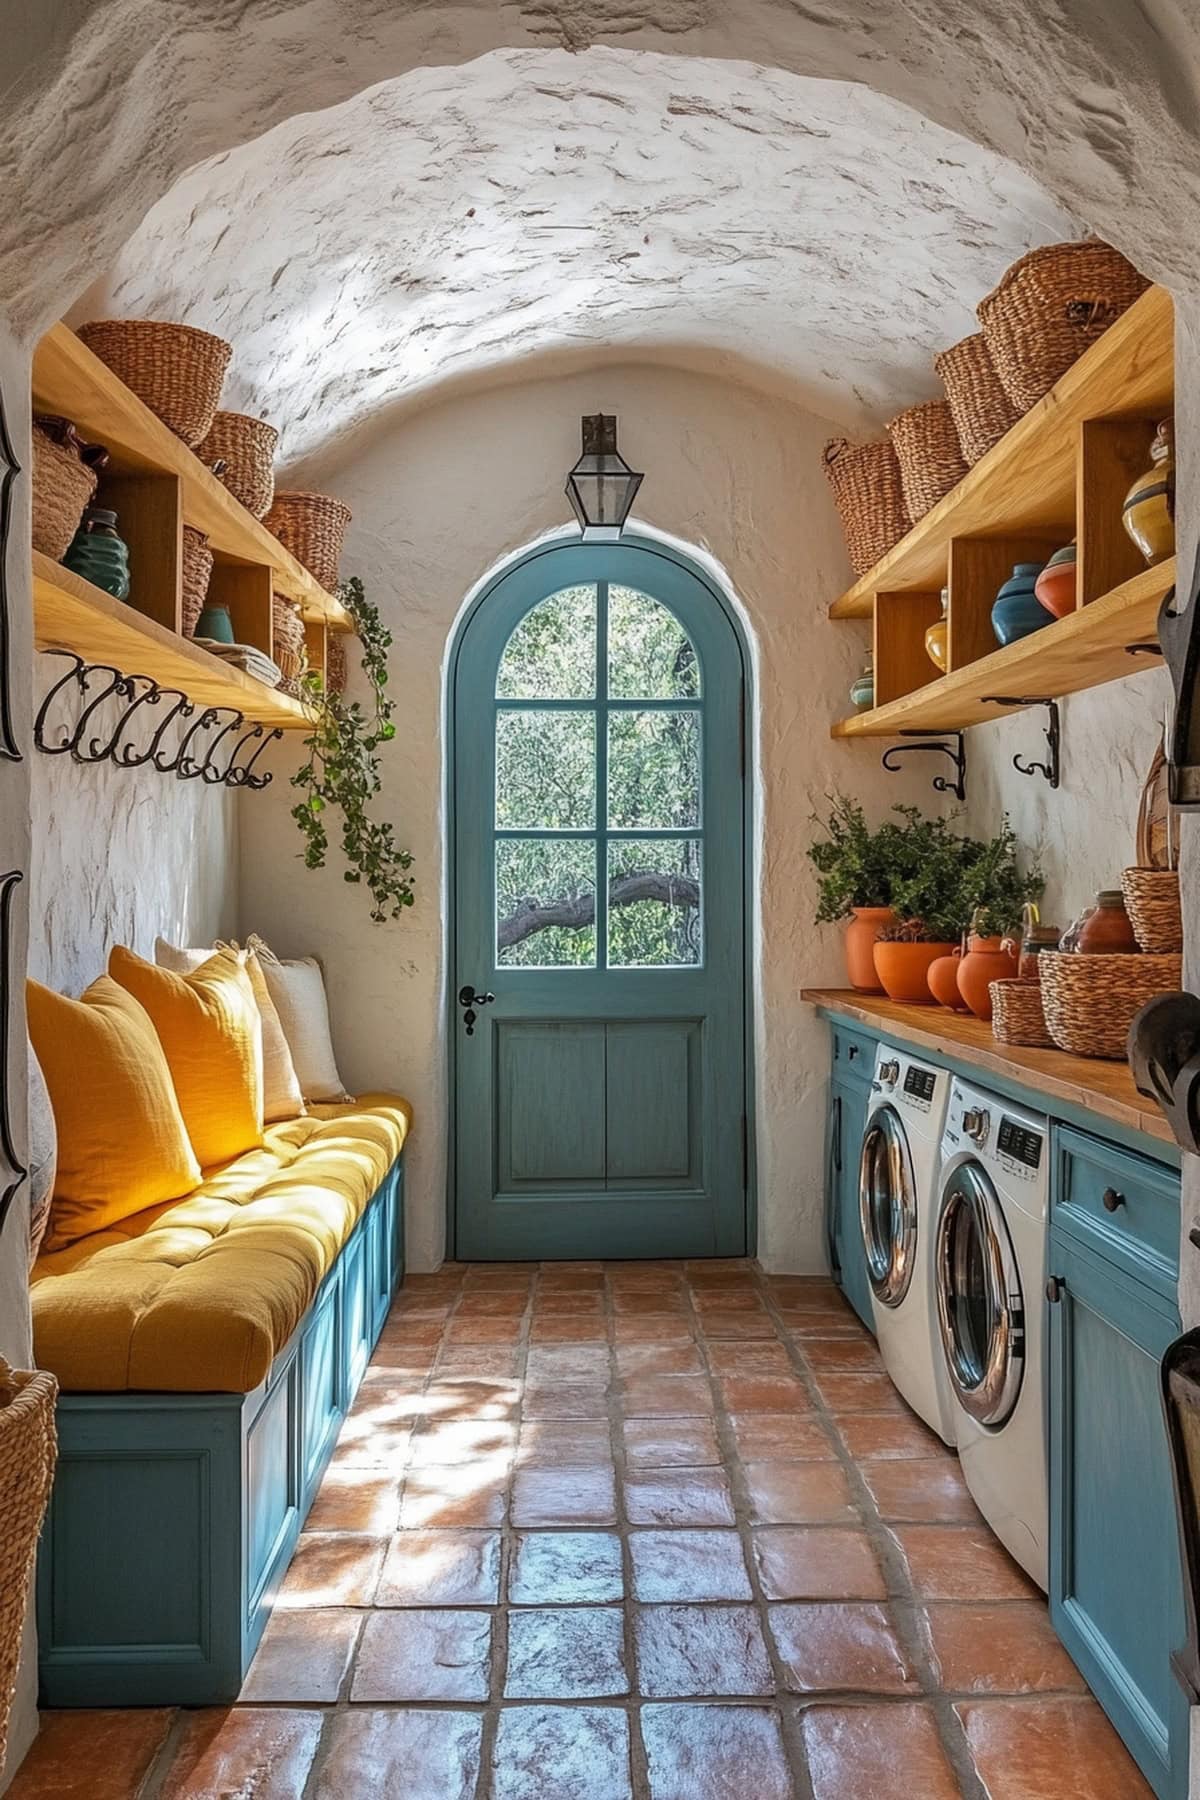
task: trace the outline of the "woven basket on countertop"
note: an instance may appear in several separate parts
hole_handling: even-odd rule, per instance
[[[841,521],[851,564],[857,576],[865,575],[909,530],[911,521],[906,510],[899,463],[890,438],[854,445],[841,438],[831,440],[824,446],[823,461]]]
[[[210,429],[197,448],[197,455],[210,467],[224,463],[218,477],[232,495],[257,518],[262,519],[271,507],[274,495],[274,453],[278,438],[278,430],[264,420],[235,412],[217,411]]]
[[[1158,994],[1178,990],[1182,979],[1182,960],[1179,954],[1086,954],[1043,951],[1038,960],[1043,1005],[1049,1033],[1059,1048],[1081,1056],[1124,1061],[1129,1027],[1140,1008]]]
[[[906,512],[914,523],[922,517],[968,472],[951,409],[946,400],[934,400],[907,408],[889,422],[888,429],[898,459]]]
[[[32,432],[32,544],[34,549],[60,562],[77,530],[84,510],[94,496],[98,482],[97,472],[81,459],[79,444],[71,428],[64,428],[65,442],[35,420]]]
[[[327,592],[334,593],[338,587],[339,564],[344,534],[352,515],[345,503],[331,496],[310,492],[277,492],[264,521],[266,527],[314,577]]]
[[[1150,285],[1118,250],[1096,238],[1035,248],[1012,265],[995,289],[978,304],[977,312],[996,371],[1012,403],[1022,414],[1035,404],[1082,354]]]
[[[1054,1048],[1054,1043],[1046,1024],[1040,987],[1036,982],[1008,979],[991,982],[989,990],[992,1002],[992,1032],[997,1041],[1012,1046],[1040,1048]]]
[[[80,326],[78,334],[84,344],[122,380],[187,446],[195,448],[211,429],[232,347],[220,337],[181,324],[146,320],[99,320]]]
[[[298,605],[288,597],[276,591],[273,595],[272,655],[281,672],[280,689],[294,696],[300,692],[300,679],[306,664],[306,642],[303,622]]]
[[[50,1494],[56,1459],[55,1404],[58,1383],[49,1373],[16,1371],[0,1356],[0,1768],[5,1762],[8,1730],[39,1533]]]
[[[1177,954],[1183,950],[1183,933],[1179,871],[1129,867],[1121,872],[1121,886],[1126,908],[1140,948],[1144,953]]]
[[[182,544],[182,629],[185,636],[192,638],[205,604],[214,560],[207,535],[195,527],[184,525]]]
[[[943,384],[966,464],[973,466],[1022,416],[1010,400],[998,375],[983,334],[979,332],[969,336],[934,357],[934,366]]]

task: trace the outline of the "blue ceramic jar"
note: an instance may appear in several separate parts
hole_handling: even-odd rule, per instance
[[[1036,598],[1035,585],[1044,565],[1039,563],[1020,563],[1014,566],[1012,577],[1001,586],[991,612],[991,619],[996,639],[1000,645],[1007,645],[1042,628],[1051,622],[1051,616]]]
[[[63,565],[121,601],[127,599],[130,589],[130,573],[127,547],[116,531],[116,512],[89,506],[84,513],[82,522],[62,559]]]

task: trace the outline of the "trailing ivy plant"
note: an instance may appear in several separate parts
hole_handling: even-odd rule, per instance
[[[379,747],[395,737],[394,702],[387,696],[387,652],[393,640],[356,576],[342,585],[338,597],[354,621],[361,650],[361,665],[370,685],[370,710],[327,689],[319,671],[309,670],[301,678],[302,693],[313,714],[312,730],[305,740],[309,759],[291,780],[304,796],[291,811],[305,840],[304,861],[310,870],[324,867],[329,848],[328,809],[333,806],[341,813],[341,848],[346,864],[344,879],[351,884],[366,883],[372,900],[371,918],[377,922],[399,917],[414,901],[413,884],[408,875],[412,855],[397,844],[392,823],[371,816],[370,804],[381,791]]]

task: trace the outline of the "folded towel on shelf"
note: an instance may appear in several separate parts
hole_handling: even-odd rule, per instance
[[[276,663],[256,646],[235,643],[229,644],[197,636],[193,641],[210,652],[271,687],[278,687],[282,679],[282,671]]]

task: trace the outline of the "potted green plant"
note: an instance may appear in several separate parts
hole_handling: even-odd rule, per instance
[[[991,982],[1017,977],[1019,945],[1011,936],[1019,931],[1024,906],[1041,898],[1045,878],[1036,863],[1022,871],[1018,858],[1016,837],[1006,817],[998,834],[977,844],[975,852],[964,870],[962,892],[965,913],[971,924],[966,953],[958,967],[959,992],[971,1011],[983,1021],[992,1019]]]
[[[902,1003],[931,1004],[934,1000],[927,981],[931,964],[954,953],[965,920],[963,884],[975,850],[974,842],[954,831],[951,817],[926,818],[914,807],[899,806],[893,809],[903,820],[890,847],[893,856],[892,901],[897,921],[884,929],[875,947],[875,965],[880,982],[890,998]]]
[[[848,976],[853,988],[865,992],[881,992],[874,965],[874,948],[879,932],[897,921],[890,902],[896,828],[891,822],[873,831],[861,806],[843,795],[829,795],[827,818],[814,813],[812,822],[826,834],[808,847],[808,855],[819,875],[816,924],[849,921],[843,938]]]

